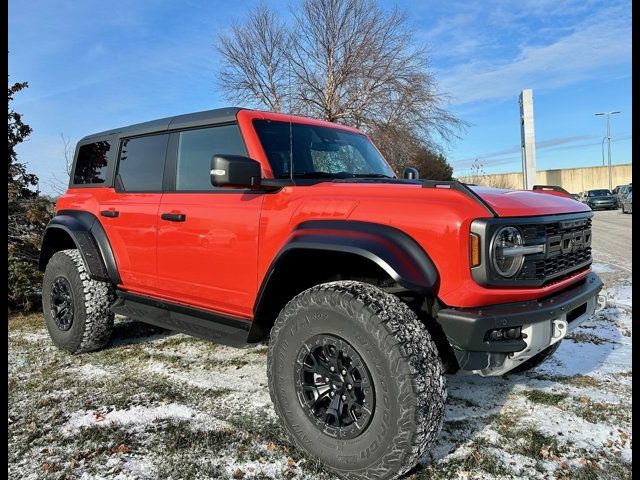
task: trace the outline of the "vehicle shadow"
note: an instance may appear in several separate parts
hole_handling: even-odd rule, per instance
[[[172,336],[178,332],[176,332],[142,322],[124,317],[116,318],[111,341],[104,349],[109,349],[121,347],[133,344],[152,342]]]

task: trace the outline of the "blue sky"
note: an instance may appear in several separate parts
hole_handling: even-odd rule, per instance
[[[615,164],[631,162],[631,1],[520,0],[452,1],[397,0],[398,7],[406,13],[417,42],[430,50],[430,64],[441,90],[450,97],[450,109],[471,126],[445,150],[456,175],[464,174],[478,157],[487,172],[517,171],[521,166],[518,95],[523,88],[534,89],[538,169],[596,165],[602,164],[601,141],[605,133],[605,121],[594,112],[619,110],[623,113],[612,117],[612,157]],[[32,137],[19,150],[20,157],[41,179],[40,188],[50,194],[54,177],[64,178],[62,133],[74,142],[89,133],[145,120],[229,105],[215,84],[219,63],[214,47],[217,36],[231,21],[240,20],[252,2],[204,1],[57,1],[8,1],[9,81],[29,81],[30,88],[18,94],[14,106],[34,129]],[[265,2],[287,16],[287,1],[274,0]]]

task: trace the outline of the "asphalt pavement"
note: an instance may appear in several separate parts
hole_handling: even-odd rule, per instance
[[[601,211],[594,211],[594,215],[592,225],[592,246],[595,261],[599,257],[616,266],[631,273],[632,261],[632,220],[633,214],[622,214],[620,210],[603,210]]]

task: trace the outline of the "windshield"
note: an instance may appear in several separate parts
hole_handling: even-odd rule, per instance
[[[275,178],[290,178],[290,156],[293,151],[294,178],[364,178],[368,177],[395,178],[395,174],[366,136],[334,128],[265,120],[254,120],[254,126],[272,168]]]
[[[605,189],[601,190],[592,190],[588,192],[588,196],[591,197],[604,196],[611,195],[611,193],[609,190]]]

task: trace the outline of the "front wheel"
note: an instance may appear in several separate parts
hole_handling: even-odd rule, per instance
[[[435,344],[415,313],[396,297],[368,284],[351,281],[340,281],[320,285],[305,291],[290,301],[280,314],[271,332],[268,355],[268,374],[271,399],[287,434],[294,444],[318,459],[340,476],[352,479],[393,479],[413,467],[434,442],[442,425],[446,392],[442,367]]]

